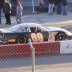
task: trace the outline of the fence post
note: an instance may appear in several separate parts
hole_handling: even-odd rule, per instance
[[[32,53],[32,72],[35,72],[35,47],[34,49],[31,41],[31,39],[29,39],[29,42]]]

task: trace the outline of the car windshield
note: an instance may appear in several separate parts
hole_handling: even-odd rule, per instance
[[[19,25],[14,25],[16,26],[9,27],[8,30],[13,32],[18,30],[20,27]]]
[[[30,29],[28,27],[24,27],[20,25],[17,25],[13,26],[6,29],[12,32],[30,32]]]

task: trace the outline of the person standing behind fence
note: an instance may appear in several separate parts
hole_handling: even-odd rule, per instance
[[[57,14],[61,14],[62,12],[62,0],[55,0],[55,7],[56,5],[55,9],[56,7],[56,12]]]
[[[67,5],[68,1],[66,0],[62,0],[63,8],[63,15],[67,15]]]
[[[3,5],[3,0],[0,0],[0,25],[1,23],[1,12]]]
[[[55,0],[49,0],[48,11],[48,15],[52,15],[53,13],[54,1]]]
[[[10,5],[9,0],[5,0],[3,6],[3,12],[5,13],[6,23],[4,23],[10,25],[11,23],[10,17],[11,9],[11,3]]]
[[[1,23],[1,13],[2,5],[0,1],[0,3],[0,25]]]
[[[45,8],[45,4],[44,0],[39,0],[39,6],[36,6],[35,9],[35,13],[38,14],[42,9],[43,11],[44,6]]]
[[[16,20],[19,25],[21,22],[21,18],[23,11],[23,7],[21,3],[21,2],[18,1],[17,3],[16,12]]]

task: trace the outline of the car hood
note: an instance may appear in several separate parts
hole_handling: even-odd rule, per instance
[[[1,28],[0,31],[0,33],[11,33],[11,31],[10,31],[6,28]]]
[[[48,31],[56,31],[54,32],[58,31],[62,31],[66,33],[68,35],[72,35],[72,33],[67,30],[63,29],[64,28],[54,27],[47,27]]]

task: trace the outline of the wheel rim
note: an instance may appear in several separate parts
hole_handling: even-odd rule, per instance
[[[21,36],[17,39],[17,43],[26,43],[26,37]]]
[[[66,39],[66,34],[64,33],[58,33],[56,36],[56,40],[61,40],[59,41],[64,40]]]

